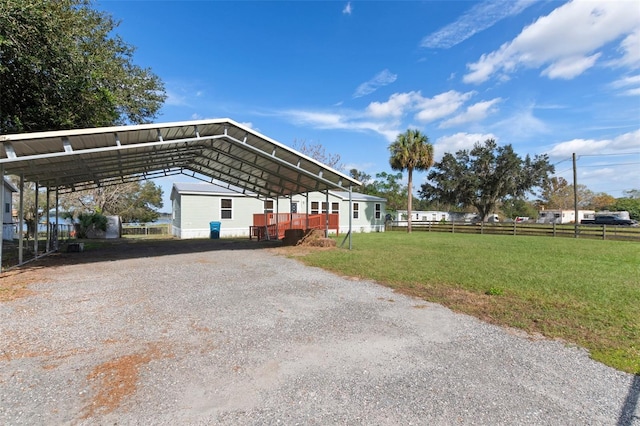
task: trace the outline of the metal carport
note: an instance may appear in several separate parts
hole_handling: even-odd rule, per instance
[[[0,136],[0,175],[18,175],[22,181],[34,182],[37,186],[61,193],[112,185],[143,178],[148,179],[181,174],[266,198],[290,197],[291,195],[338,188],[351,191],[352,186],[362,183],[229,118],[205,120],[18,134]]]

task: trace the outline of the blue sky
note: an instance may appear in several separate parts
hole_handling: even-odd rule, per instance
[[[636,0],[596,1],[489,0],[478,1],[102,1],[96,4],[122,22],[116,32],[136,49],[134,63],[152,69],[165,82],[168,98],[156,122],[228,117],[290,146],[297,140],[324,146],[329,153],[339,154],[346,171],[353,167],[372,175],[389,170],[388,146],[399,133],[414,127],[426,134],[434,147],[436,159],[492,137],[501,145],[511,144],[521,156],[547,153],[558,174],[572,183],[572,152],[578,156],[578,183],[620,198],[625,190],[640,189],[640,3]],[[172,182],[189,180],[180,176],[158,181],[164,188],[166,211]],[[425,180],[426,173],[415,174],[416,188]]]

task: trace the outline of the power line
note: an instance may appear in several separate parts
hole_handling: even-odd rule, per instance
[[[630,163],[615,163],[607,164],[587,165],[581,165],[581,168],[589,168],[606,167],[610,166],[629,165],[635,165],[640,164],[640,162],[632,162]]]
[[[635,155],[640,155],[640,152],[629,152],[627,153],[619,153],[599,154],[582,154],[578,155],[578,158],[585,157],[589,157],[608,156],[616,156]]]

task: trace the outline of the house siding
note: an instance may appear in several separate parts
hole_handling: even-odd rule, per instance
[[[254,197],[227,191],[214,191],[214,186],[206,184],[192,184],[187,186],[191,191],[181,190],[178,183],[172,190],[172,223],[173,235],[179,238],[208,238],[210,233],[209,222],[214,221],[221,222],[220,237],[249,237],[249,228],[253,223],[253,215],[264,212],[264,199],[258,199]],[[352,228],[354,232],[383,232],[386,200],[376,197],[369,197],[356,193],[352,194],[353,201],[360,203],[360,217],[352,221]],[[273,212],[286,213],[291,213],[291,202],[297,203],[297,212],[302,214],[311,213],[311,205],[314,201],[319,203],[319,211],[322,212],[322,203],[326,202],[326,193],[315,192],[307,194],[298,194],[289,199],[273,200]],[[329,191],[329,212],[333,213],[333,204],[338,202],[339,226],[339,233],[346,233],[349,229],[349,204],[348,193]],[[232,219],[221,219],[221,200],[224,198],[232,199]],[[380,204],[380,219],[375,219],[375,204]]]

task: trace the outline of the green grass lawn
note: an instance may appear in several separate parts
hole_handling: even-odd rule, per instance
[[[353,250],[315,251],[302,258],[305,263],[327,269],[340,274],[371,279],[404,293],[442,304],[456,311],[470,314],[492,323],[520,328],[532,333],[540,333],[548,337],[561,339],[587,348],[594,359],[626,372],[640,374],[640,244],[633,242],[541,237],[455,234],[418,232],[387,232],[353,235]]]

